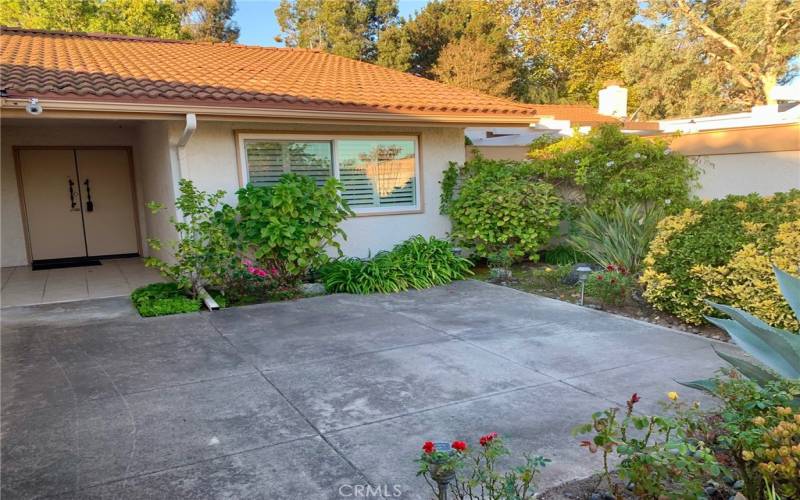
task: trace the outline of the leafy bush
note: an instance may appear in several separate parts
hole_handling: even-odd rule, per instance
[[[617,498],[624,498],[620,486],[612,481],[609,465],[610,458],[615,455],[621,460],[617,471],[621,479],[630,484],[633,492],[637,498],[669,499],[706,498],[704,487],[707,480],[721,475],[722,469],[713,452],[702,439],[698,439],[694,432],[699,415],[697,406],[687,406],[678,402],[678,393],[670,393],[671,404],[666,405],[669,415],[642,415],[634,412],[635,405],[641,400],[635,392],[627,402],[625,414],[619,415],[619,408],[613,407],[593,414],[591,422],[577,426],[572,433],[577,435],[592,433],[591,439],[582,441],[581,445],[593,453],[601,452],[603,459],[603,469],[601,479],[606,481],[610,492]]]
[[[644,262],[645,267],[641,280],[646,287],[644,296],[655,308],[674,314],[690,323],[701,324],[712,308],[703,301],[708,300],[740,308],[773,326],[790,330],[800,330],[800,325],[785,300],[781,297],[777,281],[772,274],[771,263],[797,276],[800,259],[800,189],[763,198],[757,195],[732,196],[695,205],[678,214],[662,219]]]
[[[581,252],[576,251],[573,247],[567,244],[560,244],[544,250],[540,254],[540,261],[547,264],[558,265],[563,265],[590,262],[592,260],[589,256]]]
[[[603,304],[610,305],[622,305],[630,294],[633,284],[633,279],[624,268],[612,266],[608,266],[605,270],[593,273],[588,278],[586,282],[586,295],[599,299]]]
[[[525,162],[493,161],[478,157],[468,162],[460,169],[452,165],[445,177],[451,184],[454,170],[461,184],[456,196],[454,187],[447,192],[443,190],[442,211],[450,216],[453,225],[452,236],[457,242],[473,249],[478,256],[487,257],[501,250],[508,249],[514,258],[526,257],[532,260],[538,260],[538,251],[554,234],[561,216],[561,202],[552,185],[541,181]]]
[[[132,292],[131,299],[134,305],[141,316],[150,317],[199,311],[203,302],[199,299],[194,299],[187,297],[184,291],[175,283],[155,283],[137,289]]]
[[[413,237],[398,245],[391,252],[381,252],[371,259],[344,258],[331,262],[319,269],[327,290],[334,293],[349,293],[360,294],[397,292],[411,288],[421,289],[444,284],[461,279],[470,274],[471,262],[455,254],[449,242],[432,237],[428,239],[418,235]]]
[[[617,204],[605,214],[589,208],[585,208],[574,224],[574,232],[569,236],[568,241],[576,251],[589,256],[592,261],[604,267],[611,266],[622,266],[633,274],[638,273],[651,241],[655,234],[658,221],[662,218],[663,213],[659,208],[647,210],[642,204],[624,205]]]
[[[444,498],[448,488],[454,498],[465,499],[498,499],[531,500],[536,498],[536,480],[540,472],[551,461],[541,456],[524,455],[525,462],[521,465],[502,472],[498,462],[505,462],[510,453],[497,433],[493,432],[479,438],[479,447],[469,447],[465,441],[455,441],[451,443],[436,443],[428,441],[423,444],[420,458],[416,460],[419,466],[417,475],[425,478],[437,498]]]
[[[334,179],[329,179],[319,188],[311,177],[285,173],[277,185],[269,187],[257,187],[250,185],[237,191],[238,203],[237,208],[226,206],[223,210],[232,233],[240,239],[245,250],[262,268],[274,269],[289,282],[295,281],[304,276],[309,269],[321,266],[328,261],[326,247],[334,248],[341,255],[340,246],[336,238],[347,238],[339,224],[349,216],[354,215],[340,195],[340,183]]]
[[[544,142],[534,143],[530,152],[532,172],[542,176],[544,180],[559,185],[576,186],[582,191],[587,205],[601,213],[611,212],[618,203],[629,205],[639,203],[649,206],[683,207],[690,201],[692,189],[699,175],[697,167],[685,157],[671,152],[664,141],[648,139],[629,134],[623,134],[617,126],[605,125],[593,129],[587,134],[577,134],[549,145]]]
[[[171,222],[179,236],[178,240],[170,243],[174,253],[175,263],[169,263],[153,257],[146,258],[146,264],[157,269],[165,276],[173,280],[179,288],[185,290],[193,297],[197,297],[200,288],[216,288],[222,290],[226,289],[242,268],[238,246],[229,233],[227,224],[216,211],[225,192],[221,190],[211,194],[198,190],[190,180],[180,179],[179,184],[180,195],[176,201],[176,209],[183,215],[182,219],[171,218]],[[161,249],[164,243],[152,237],[147,243],[154,249]],[[152,201],[148,205],[154,214],[163,209],[163,205]]]
[[[531,270],[530,275],[534,283],[545,286],[548,288],[555,288],[561,285],[564,278],[569,275],[573,267],[572,265],[561,265],[553,266],[549,265],[541,268]]]

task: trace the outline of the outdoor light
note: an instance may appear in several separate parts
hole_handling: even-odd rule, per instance
[[[581,266],[576,268],[576,270],[581,287],[579,305],[584,306],[584,294],[585,284],[592,269],[587,266]]]

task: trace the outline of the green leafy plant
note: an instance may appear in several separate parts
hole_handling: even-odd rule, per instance
[[[228,231],[229,221],[216,211],[225,192],[221,190],[211,194],[198,190],[190,180],[182,179],[178,182],[180,194],[176,201],[176,208],[181,214],[180,218],[171,217],[171,222],[178,235],[178,241],[171,242],[175,263],[166,262],[154,257],[148,257],[145,262],[149,266],[158,269],[162,274],[175,282],[179,288],[187,291],[193,298],[197,297],[201,288],[213,288],[225,290],[233,280],[237,279],[237,274],[242,268],[239,247]],[[151,238],[147,242],[153,249],[160,250],[164,245],[159,239]],[[163,205],[155,202],[147,204],[154,214],[163,209]]]
[[[155,283],[134,290],[131,295],[131,299],[134,305],[141,316],[149,317],[200,311],[202,300],[187,297],[185,292],[176,283]]]
[[[577,426],[573,431],[575,435],[593,433],[591,440],[583,440],[580,444],[592,453],[601,452],[603,463],[601,481],[605,481],[610,492],[617,498],[623,497],[619,485],[612,480],[610,460],[614,454],[621,460],[617,471],[621,479],[631,484],[633,492],[638,498],[669,499],[700,498],[706,497],[703,487],[707,478],[719,476],[723,470],[712,452],[704,442],[695,438],[693,432],[698,406],[687,407],[677,402],[677,393],[670,393],[671,404],[665,405],[672,415],[641,415],[634,412],[635,405],[641,400],[635,392],[626,403],[626,410],[623,415],[619,415],[619,408],[613,407],[593,414],[591,422]]]
[[[733,366],[742,374],[760,386],[783,379],[788,379],[800,382],[800,335],[772,327],[754,316],[734,307],[711,303],[712,307],[727,315],[729,319],[707,317],[708,321],[725,330],[740,348],[764,365],[767,369],[749,361],[718,351],[718,355]],[[800,319],[800,279],[791,276],[778,268],[774,268],[774,273],[787,302]],[[683,383],[683,385],[717,394],[717,379],[706,379]],[[794,403],[800,409],[800,399]]]
[[[547,264],[558,265],[569,265],[579,263],[586,263],[593,260],[587,255],[577,251],[570,244],[559,244],[544,250],[540,253],[540,261]]]
[[[391,252],[382,252],[369,259],[344,258],[333,261],[321,267],[319,271],[327,290],[334,293],[349,293],[360,294],[397,292],[413,288],[419,289],[446,284],[452,281],[462,279],[472,273],[470,269],[472,265],[470,261],[455,254],[452,246],[449,242],[432,237],[428,239],[417,235],[398,245]]]
[[[661,140],[647,139],[630,134],[623,134],[618,126],[604,125],[593,129],[587,134],[578,133],[549,145],[535,144],[530,151],[531,163],[534,173],[541,175],[544,180],[559,185],[579,188],[584,196],[587,206],[601,213],[610,213],[618,203],[629,205],[640,203],[650,207],[664,207],[671,211],[684,206],[692,199],[691,192],[699,176],[698,168],[687,158],[670,150],[667,143]]]
[[[666,217],[659,222],[657,232],[650,246],[641,280],[645,286],[644,297],[655,308],[675,315],[692,324],[701,324],[713,309],[706,300],[739,308],[760,318],[773,327],[795,330],[800,329],[800,323],[781,295],[771,268],[773,264],[796,276],[800,260],[800,189],[767,197],[755,195],[733,196],[694,205],[680,213]]]
[[[543,267],[531,270],[530,275],[534,283],[549,288],[554,288],[560,286],[565,277],[572,271],[572,265],[560,265],[556,266],[548,265]]]
[[[515,258],[538,259],[538,251],[548,242],[555,232],[562,213],[561,202],[552,185],[541,181],[526,162],[492,161],[479,157],[468,162],[458,170],[460,188],[455,198],[447,198],[455,195],[451,190],[448,195],[443,191],[443,211],[449,215],[453,225],[452,236],[455,241],[474,250],[478,257],[487,257],[503,249],[509,249]]]
[[[328,261],[326,247],[342,253],[337,238],[345,239],[346,235],[339,225],[346,218],[354,215],[340,195],[340,183],[334,179],[329,179],[320,187],[310,177],[293,174],[284,174],[278,184],[268,187],[257,187],[250,185],[237,191],[238,203],[236,208],[226,206],[223,210],[231,233],[240,240],[247,253],[263,268],[274,269],[288,282],[293,282],[306,275],[309,269],[321,266]]]
[[[425,478],[437,498],[442,498],[440,489],[449,487],[449,491],[456,499],[517,500],[530,500],[536,497],[536,480],[540,472],[551,461],[541,456],[524,455],[524,463],[503,471],[498,464],[507,460],[511,453],[495,431],[480,437],[478,447],[469,447],[465,441],[455,441],[451,444],[443,443],[424,442],[422,455],[415,461],[420,465],[417,474]]]
[[[586,295],[597,298],[605,305],[622,305],[630,295],[634,281],[628,272],[623,268],[618,266],[609,265],[605,270],[591,273],[586,282]]]
[[[576,252],[589,256],[592,261],[604,267],[611,265],[622,266],[634,275],[640,271],[650,243],[655,235],[658,221],[662,218],[663,212],[660,208],[647,209],[643,204],[626,205],[616,204],[605,213],[586,207],[574,223],[573,233],[566,239]]]

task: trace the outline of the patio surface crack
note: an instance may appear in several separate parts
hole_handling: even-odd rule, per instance
[[[281,397],[307,424],[326,445],[358,475],[368,483],[374,485],[368,475],[353,463],[349,458],[344,455],[342,451],[331,442],[311,421],[267,376],[267,375],[256,366],[248,361],[248,362],[259,374]],[[217,327],[211,321],[207,321],[211,326],[240,356],[243,354]]]

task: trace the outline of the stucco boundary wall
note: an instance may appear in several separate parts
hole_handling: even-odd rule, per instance
[[[731,194],[747,194],[755,192],[764,195],[800,188],[800,123],[703,131],[685,135],[663,134],[647,137],[663,139],[669,142],[672,150],[695,159],[702,171],[699,181],[700,187],[695,194],[704,199],[719,198]],[[527,156],[528,146],[467,146],[466,157],[471,158],[478,152],[487,159],[524,160]]]

